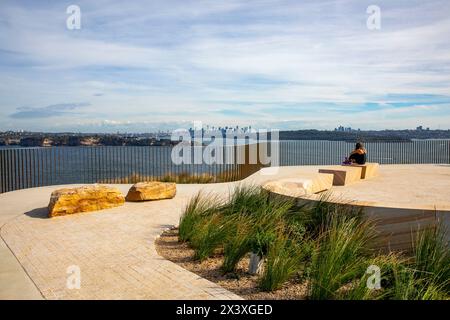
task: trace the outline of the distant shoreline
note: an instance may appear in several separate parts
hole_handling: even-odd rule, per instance
[[[95,145],[40,145],[0,145],[0,149],[9,149],[32,148],[46,148],[65,147],[69,148],[74,147],[87,147],[85,148],[94,147],[164,147],[173,146],[178,143],[167,143],[165,144],[152,144],[148,145],[142,144],[110,145],[97,144]],[[365,142],[372,143],[412,143],[416,141],[449,141],[450,143],[450,138],[438,139],[431,138],[433,139],[421,139],[399,140],[365,140]],[[299,141],[308,142],[308,141],[317,143],[318,142],[342,142],[350,144],[354,144],[355,140],[330,140],[308,139],[298,139],[286,140],[280,139],[279,142],[297,142]]]
[[[64,133],[23,132],[0,132],[0,146],[21,147],[41,147],[64,146],[171,146],[176,145],[179,141],[172,141],[169,133],[113,134]],[[427,129],[405,130],[389,130],[373,131],[351,130],[339,130],[330,131],[322,130],[301,130],[279,131],[278,138],[281,141],[342,141],[352,143],[357,141],[368,142],[411,142],[414,140],[450,140],[450,130],[431,130]],[[243,140],[249,132],[228,132],[222,131],[223,137],[228,137],[229,134],[234,135],[239,139]]]

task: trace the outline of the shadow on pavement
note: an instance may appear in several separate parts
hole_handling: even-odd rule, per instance
[[[48,208],[46,207],[40,207],[42,208],[37,208],[27,212],[24,214],[32,218],[47,219],[48,219]]]

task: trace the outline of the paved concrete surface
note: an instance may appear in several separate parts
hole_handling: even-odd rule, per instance
[[[175,199],[141,203],[127,203],[123,206],[101,211],[46,219],[46,208],[51,192],[61,186],[36,188],[0,194],[0,299],[234,299],[240,299],[236,295],[158,256],[153,241],[164,229],[178,224],[180,215],[189,199],[200,190],[225,195],[237,185],[242,183],[258,185],[270,180],[302,176],[302,172],[317,172],[320,166],[272,168],[265,169],[238,183],[199,185],[179,185]],[[428,206],[437,205],[443,208],[450,203],[448,194],[450,177],[450,166],[394,166],[380,167],[381,177],[344,187],[333,187],[333,192],[352,197],[365,195],[363,201],[394,201],[403,205],[415,206],[419,204]],[[67,272],[69,267],[80,267],[81,277],[81,289],[67,289],[67,280],[73,278]],[[395,186],[393,176],[401,174],[401,178]],[[130,185],[118,185],[125,194]],[[412,195],[416,200],[407,200]]]
[[[351,203],[364,206],[426,210],[450,211],[450,165],[382,165],[379,169],[379,176],[375,178],[361,180],[350,185],[344,186],[333,186],[331,190],[334,199],[338,202]],[[318,198],[320,195],[314,195],[309,198]]]
[[[33,299],[37,298],[54,299],[239,299],[240,297],[158,256],[155,249],[154,240],[164,229],[177,224],[183,208],[190,197],[206,186],[203,185],[179,185],[175,199],[141,203],[127,203],[123,206],[95,212],[64,216],[48,219],[46,207],[51,191],[59,187],[32,189],[0,195],[0,205],[3,224],[0,231],[2,238],[0,292],[0,299]],[[81,289],[69,289],[66,282],[74,277],[70,268],[79,268],[81,277]],[[229,186],[225,184],[216,184],[215,189],[219,192],[227,192]],[[124,192],[128,191],[129,185],[120,185],[119,188]]]

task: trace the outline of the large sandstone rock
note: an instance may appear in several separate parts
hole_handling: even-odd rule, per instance
[[[50,202],[48,206],[48,216],[51,217],[76,213],[93,211],[115,207],[124,204],[125,200],[123,195],[119,189],[100,185],[91,185],[87,186],[72,188],[67,188],[55,190],[51,195]]]
[[[176,193],[176,183],[169,183],[159,182],[153,181],[155,182],[142,182],[134,184],[130,189],[126,197],[126,201],[141,201],[154,200],[169,199],[174,197]]]
[[[333,178],[333,174],[327,174],[317,173],[307,178],[300,177],[296,178],[287,178],[270,181],[264,184],[263,188],[271,192],[289,196],[293,197],[297,197],[309,194],[312,194],[328,190],[332,188]]]

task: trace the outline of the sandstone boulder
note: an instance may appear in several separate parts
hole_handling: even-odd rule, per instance
[[[95,211],[123,205],[125,201],[124,196],[119,189],[100,185],[91,185],[89,186],[84,186],[80,187],[59,189],[52,192],[49,205],[48,206],[48,216],[52,217],[83,212]]]
[[[171,183],[159,182],[153,181],[155,182],[140,182],[133,185],[128,192],[126,199],[128,201],[141,201],[154,200],[169,199],[174,197],[176,193],[176,183]]]
[[[313,194],[331,189],[333,181],[333,174],[328,174],[318,173],[306,178],[287,178],[270,181],[264,184],[263,188],[271,192],[272,192],[293,197],[297,197],[309,194]]]

